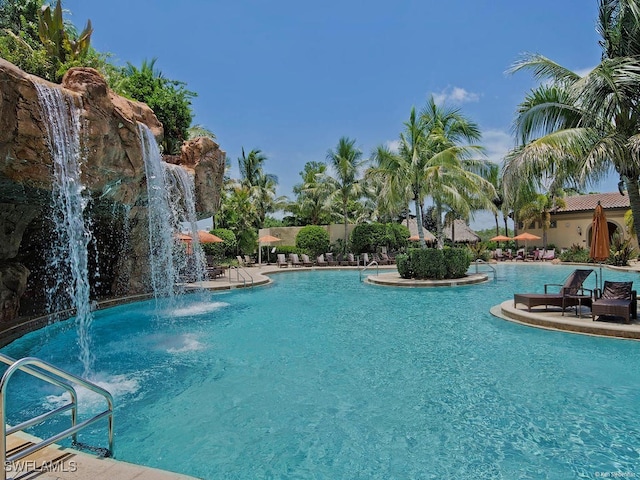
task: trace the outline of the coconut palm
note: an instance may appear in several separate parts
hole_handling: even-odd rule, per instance
[[[326,179],[333,188],[332,198],[339,202],[344,223],[344,234],[345,244],[348,237],[349,206],[349,202],[354,199],[358,199],[362,191],[362,187],[359,177],[359,169],[363,164],[362,155],[362,151],[355,147],[355,139],[352,140],[347,137],[342,137],[339,140],[335,150],[330,149],[327,153],[327,158],[333,170],[335,176],[330,176]]]
[[[551,211],[557,208],[562,208],[566,206],[564,200],[560,197],[548,194],[538,194],[533,201],[526,203],[519,211],[519,219],[523,222],[525,226],[535,224],[536,221],[540,224],[543,231],[543,249],[546,249],[547,243],[547,233],[551,223]]]
[[[521,146],[510,154],[504,172],[504,179],[510,196],[518,191],[519,180],[530,178],[542,179],[546,176],[567,175],[580,186],[585,182],[598,180],[612,169],[618,173],[629,197],[636,232],[640,232],[640,193],[638,184],[640,175],[640,0],[600,0],[597,30],[601,37],[602,57],[600,63],[583,77],[541,55],[526,55],[512,67],[510,71],[531,70],[537,79],[546,82],[528,94],[518,109],[515,128]]]
[[[331,192],[326,181],[327,164],[313,161],[305,163],[304,170],[300,172],[302,183],[294,185],[293,192],[296,196],[296,200],[289,205],[287,210],[294,214],[296,218],[296,223],[300,225],[318,225],[330,223],[331,218],[331,214],[328,207],[328,198]]]
[[[267,214],[274,211],[281,206],[284,199],[275,197],[278,178],[276,175],[264,173],[263,166],[267,158],[259,149],[252,149],[247,156],[242,148],[242,156],[238,159],[238,163],[241,176],[240,183],[249,189],[256,208],[256,216],[255,227],[259,229],[263,224]]]
[[[494,210],[492,201],[496,193],[491,183],[481,176],[489,169],[489,163],[485,160],[473,158],[482,153],[483,148],[472,143],[480,140],[481,134],[478,126],[463,115],[458,109],[437,105],[432,96],[419,116],[425,135],[421,147],[425,161],[421,174],[423,192],[432,197],[435,206],[438,246],[443,247],[443,228],[442,215],[445,209],[455,213],[456,217],[468,220],[474,210],[481,209]]]

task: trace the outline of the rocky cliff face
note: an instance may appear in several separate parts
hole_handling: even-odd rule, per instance
[[[87,68],[72,69],[65,76],[61,85],[54,85],[24,72],[0,58],[0,322],[10,320],[21,314],[31,314],[47,311],[45,290],[48,276],[47,252],[51,242],[52,225],[50,215],[53,168],[46,127],[35,87],[35,83],[47,83],[50,87],[62,89],[80,105],[82,130],[81,143],[84,158],[81,170],[92,225],[91,284],[93,298],[145,292],[149,290],[148,281],[147,197],[145,171],[138,123],[146,123],[158,140],[163,136],[162,126],[152,111],[144,104],[123,98],[109,90],[106,83],[97,71]],[[201,138],[186,143],[177,162],[194,172],[198,212],[204,217],[213,214],[218,208],[226,155],[212,140]]]

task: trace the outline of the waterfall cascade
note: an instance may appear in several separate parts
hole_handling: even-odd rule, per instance
[[[204,256],[197,238],[194,186],[193,178],[182,168],[163,162],[157,143],[150,129],[145,124],[139,124],[145,168],[147,178],[150,264],[152,285],[155,297],[172,297],[175,293],[175,287],[183,278],[196,281],[204,279]],[[180,226],[185,223],[191,225],[190,234],[193,238],[188,253],[184,243],[175,238],[175,234],[180,231]]]
[[[48,135],[48,142],[53,162],[53,181],[51,216],[55,230],[51,247],[51,271],[54,276],[53,283],[47,290],[48,306],[50,313],[71,308],[75,309],[81,360],[86,377],[91,370],[92,358],[90,342],[90,330],[92,319],[90,304],[90,289],[88,267],[88,246],[92,236],[84,213],[88,202],[81,179],[82,155],[80,137],[81,126],[79,108],[75,105],[73,97],[66,95],[60,90],[36,82],[36,88],[44,117]]]

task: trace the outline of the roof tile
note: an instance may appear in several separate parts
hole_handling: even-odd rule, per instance
[[[587,211],[594,210],[599,200],[604,209],[619,208],[629,208],[630,204],[628,195],[622,195],[618,192],[613,192],[609,193],[602,193],[564,197],[566,207],[557,209],[557,213],[566,212]]]

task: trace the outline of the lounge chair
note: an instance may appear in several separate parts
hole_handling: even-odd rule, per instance
[[[238,262],[239,266],[245,266],[245,262],[241,255],[237,255],[236,258]]]
[[[316,261],[316,265],[320,267],[325,267],[329,265],[327,261],[325,260],[324,255],[325,254],[322,254],[318,256]]]
[[[534,293],[514,294],[514,308],[519,304],[525,304],[530,312],[532,307],[544,305],[547,310],[549,306],[554,306],[561,307],[563,314],[567,307],[584,305],[591,306],[591,301],[592,291],[583,287],[584,280],[593,272],[593,269],[577,269],[570,274],[562,285],[556,284],[544,284],[544,294]],[[548,293],[548,286],[560,286],[559,293]],[[589,291],[589,295],[584,294]]]
[[[222,268],[218,266],[207,266],[206,271],[207,276],[209,280],[214,280],[221,276],[225,276],[225,269]]]
[[[526,256],[525,249],[523,248],[518,250],[517,249],[516,257],[513,259],[516,261],[520,260],[524,261],[526,260]]]
[[[380,257],[384,263],[382,264],[390,265],[395,264],[395,259],[391,257],[386,253],[385,252],[381,252],[380,255]]]
[[[343,259],[340,263],[340,265],[345,266],[357,266],[358,262],[356,261],[353,253],[348,253],[346,259]]]
[[[334,257],[333,253],[330,252],[326,254],[326,259],[329,267],[330,266],[337,266],[339,263]]]
[[[302,265],[305,267],[312,267],[313,265],[313,261],[312,263],[307,254],[301,254],[300,257],[301,257]]]
[[[599,298],[593,301],[591,310],[592,312],[592,320],[596,321],[596,317],[602,316],[619,317],[625,320],[625,323],[629,324],[631,319],[637,319],[637,292],[631,289],[633,282],[615,282],[605,281],[602,294]]]
[[[542,260],[545,261],[551,260],[555,259],[555,249],[550,249],[552,250],[548,250],[544,251],[541,257]]]
[[[299,258],[298,255],[299,254],[291,253],[289,255],[289,259],[291,263],[292,267],[302,267],[302,263]]]
[[[245,266],[250,267],[254,265],[254,263],[253,261],[249,255],[244,255],[244,262]]]
[[[284,267],[288,267],[288,264],[284,254],[277,254],[277,262],[278,267],[282,268]]]
[[[368,266],[371,262],[371,261],[369,257],[368,253],[364,253],[362,254],[363,266]]]

